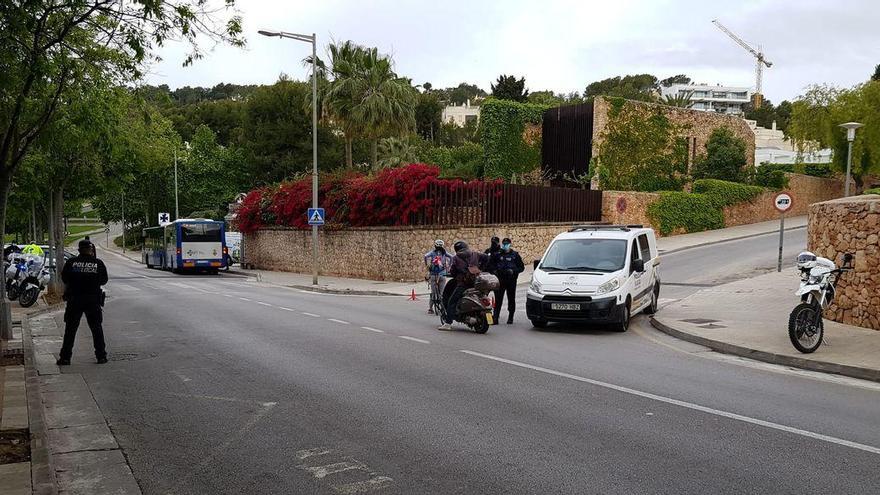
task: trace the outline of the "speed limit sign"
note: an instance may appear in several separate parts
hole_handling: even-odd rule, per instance
[[[790,194],[786,193],[779,193],[774,200],[774,205],[777,210],[781,213],[785,213],[792,207],[793,203],[793,199]]]

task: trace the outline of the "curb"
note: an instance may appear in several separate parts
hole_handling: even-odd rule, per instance
[[[378,296],[410,297],[412,294],[406,294],[382,291],[360,290],[337,289],[300,285],[284,285],[287,287],[299,290],[316,293],[340,295]],[[430,295],[427,293],[417,293],[417,295]]]
[[[665,255],[672,254],[692,249],[741,240],[778,233],[778,230],[749,234],[725,239],[716,241],[709,241],[675,249],[663,251],[659,251],[659,255]],[[801,229],[806,229],[807,225],[785,228],[785,232]]]
[[[650,321],[653,327],[667,334],[682,340],[707,347],[718,352],[744,357],[773,364],[788,366],[806,370],[834,374],[876,382],[880,382],[880,370],[846,365],[796,357],[758,350],[714,340],[692,334],[669,326],[652,317]]]
[[[22,321],[22,343],[25,353],[25,370],[26,392],[28,407],[28,417],[31,442],[31,481],[33,494],[46,495],[57,495],[57,490],[54,467],[48,448],[48,430],[45,420],[40,387],[40,380],[35,367],[35,357],[32,338],[30,330],[30,317],[34,314],[28,314]],[[47,312],[51,307],[46,310],[36,314]]]

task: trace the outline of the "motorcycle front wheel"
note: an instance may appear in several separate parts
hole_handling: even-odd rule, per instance
[[[8,284],[6,293],[7,297],[10,301],[13,301],[19,298],[19,289],[17,285],[9,285]]]
[[[19,303],[22,307],[26,308],[31,306],[35,304],[37,300],[40,293],[40,289],[35,287],[36,288],[27,289],[20,295],[19,299]]]
[[[816,323],[819,310],[816,304],[812,303],[801,303],[793,309],[790,315],[788,328],[790,339],[793,345],[799,352],[807,354],[816,351],[823,341],[824,326],[821,315],[818,315],[818,323]]]

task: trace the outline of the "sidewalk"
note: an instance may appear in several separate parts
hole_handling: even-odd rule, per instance
[[[765,222],[694,233],[658,238],[658,249],[661,255],[710,244],[758,236],[779,231],[779,220],[773,220]],[[789,217],[785,218],[785,230],[804,228],[807,226],[808,216]]]
[[[782,365],[876,381],[880,381],[880,331],[851,326],[825,320],[825,344],[812,354],[800,354],[790,343],[787,326],[789,313],[800,302],[794,294],[799,285],[799,278],[795,268],[789,268],[780,273],[773,273],[702,290],[682,300],[663,307],[652,320],[652,324],[658,329],[678,338],[709,347],[717,351]]]

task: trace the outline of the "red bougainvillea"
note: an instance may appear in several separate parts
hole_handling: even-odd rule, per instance
[[[383,170],[373,175],[364,175],[351,172],[343,174],[324,174],[319,179],[319,202],[325,209],[328,226],[333,227],[351,226],[356,227],[412,224],[422,215],[430,217],[434,209],[435,198],[428,194],[429,189],[455,191],[460,188],[480,188],[486,186],[487,182],[439,179],[439,167],[422,164],[412,164],[407,166]],[[238,211],[239,228],[244,232],[252,232],[260,228],[274,225],[298,228],[308,228],[306,212],[311,205],[311,176],[299,180],[283,183],[273,189],[258,189],[250,192],[242,203]]]

